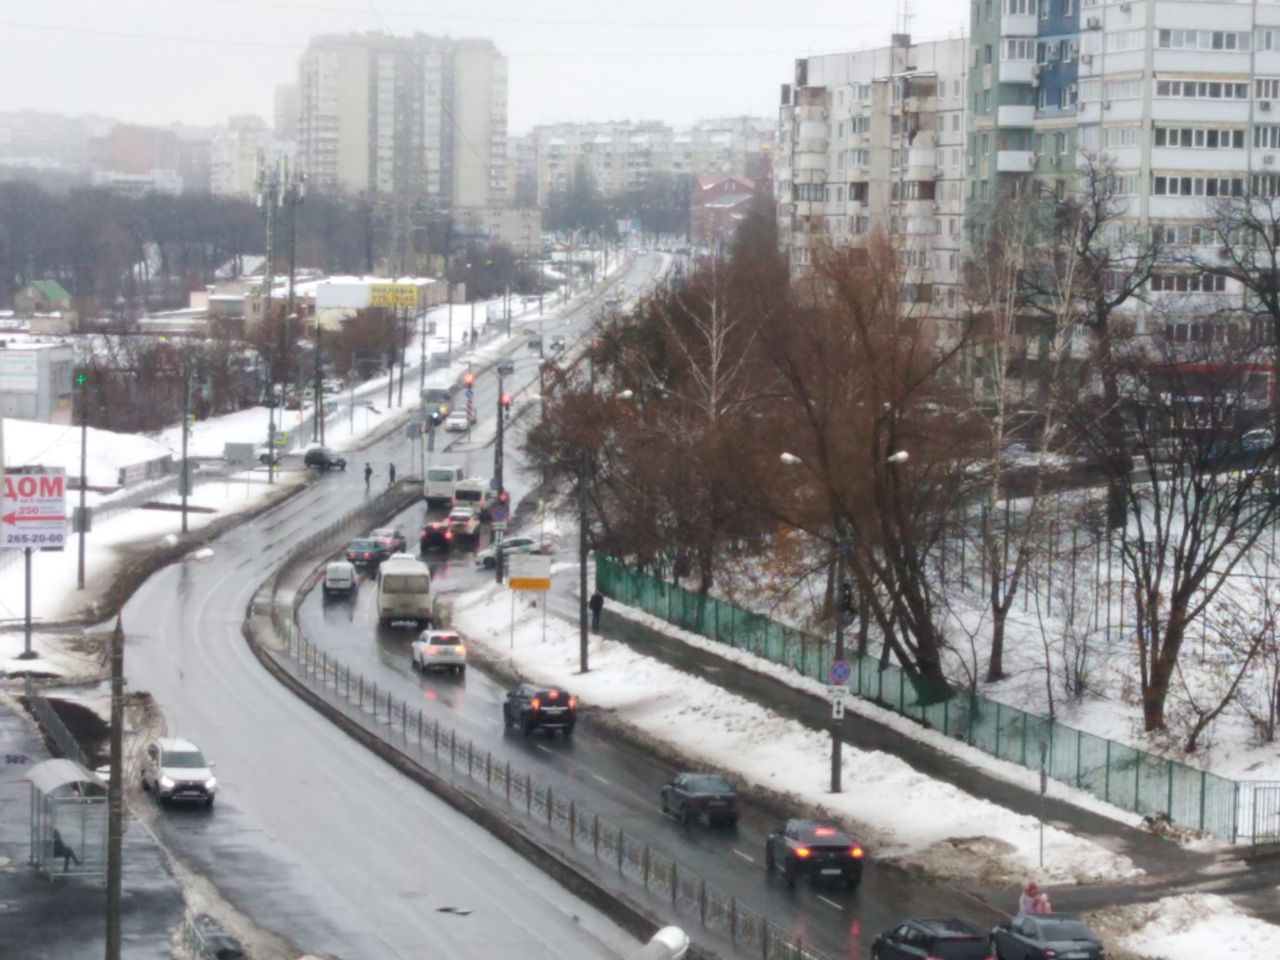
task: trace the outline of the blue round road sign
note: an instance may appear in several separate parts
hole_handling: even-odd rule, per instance
[[[849,679],[852,672],[850,664],[846,661],[842,660],[836,660],[831,665],[829,669],[829,679],[832,684],[838,685],[846,683]]]
[[[509,508],[505,505],[497,505],[492,510],[492,516],[495,522],[505,522],[509,517]]]

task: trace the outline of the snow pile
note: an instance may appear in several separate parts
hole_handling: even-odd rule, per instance
[[[1226,898],[1211,894],[1192,894],[1165,898],[1151,904],[1144,904],[1101,911],[1089,918],[1096,931],[1115,946],[1141,957],[1163,960],[1202,960],[1213,957],[1262,957],[1272,955],[1280,938],[1280,928],[1245,914]]]
[[[1141,873],[1128,859],[1050,826],[1045,829],[1045,868],[1037,867],[1039,828],[1037,822],[922,775],[893,756],[845,747],[846,793],[829,794],[830,738],[620,644],[592,637],[590,674],[579,676],[577,628],[557,618],[548,619],[544,643],[542,611],[519,597],[512,647],[509,599],[504,588],[494,586],[458,597],[452,621],[474,644],[509,659],[521,675],[568,687],[588,705],[608,709],[646,736],[665,741],[692,760],[735,773],[740,779],[795,798],[799,808],[824,807],[837,817],[860,825],[878,847],[877,856],[903,858],[920,869],[1014,883],[1032,874],[1050,883],[1077,883],[1129,877]]]
[[[62,467],[68,476],[80,476],[81,430],[79,426],[51,424],[6,418],[4,422],[4,452],[7,466],[43,465],[49,467]],[[140,435],[115,433],[90,427],[88,434],[86,468],[90,486],[115,487],[119,482],[119,473],[122,468],[165,458],[171,454],[168,447]]]

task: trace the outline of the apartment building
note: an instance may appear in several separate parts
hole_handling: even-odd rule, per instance
[[[889,236],[899,249],[910,286],[907,296],[928,305],[929,312],[944,315],[956,308],[963,246],[966,172],[965,135],[968,42],[964,38],[916,44],[906,34],[894,34],[889,47],[796,60],[794,83],[783,85],[773,175],[780,242],[788,254],[794,278],[808,273],[818,245],[857,245],[879,231]]]
[[[703,120],[687,128],[675,128],[660,122],[562,123],[535,127],[529,136],[537,202],[544,206],[554,194],[567,190],[577,170],[587,169],[602,194],[616,196],[644,189],[658,175],[768,177],[774,135],[772,122],[752,117],[731,117]]]
[[[507,61],[489,40],[437,38],[419,34],[407,39],[370,33],[314,37],[299,63],[297,136],[299,162],[316,187],[426,200],[435,210],[459,206],[501,206],[507,201]]]

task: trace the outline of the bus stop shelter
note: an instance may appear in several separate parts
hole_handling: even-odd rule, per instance
[[[32,767],[27,778],[31,786],[30,829],[30,863],[51,880],[59,876],[105,876],[107,856],[107,788],[97,775],[75,762],[65,759],[49,759]]]

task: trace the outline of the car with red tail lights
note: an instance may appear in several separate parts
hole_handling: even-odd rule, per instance
[[[771,872],[776,870],[782,873],[788,888],[793,888],[798,877],[807,876],[813,881],[843,882],[852,889],[861,882],[865,854],[862,845],[841,827],[831,822],[792,818],[768,837],[765,850],[766,869]]]
[[[441,670],[460,675],[465,673],[467,662],[465,643],[460,635],[454,631],[436,630],[425,630],[420,634],[419,639],[412,643],[412,667],[425,673],[432,670]]]
[[[572,735],[576,722],[577,700],[566,690],[527,683],[522,683],[508,693],[503,704],[504,727],[517,727],[527,736],[540,729],[550,732],[560,729],[566,737]]]

